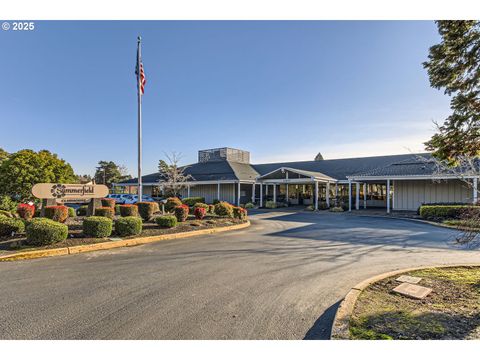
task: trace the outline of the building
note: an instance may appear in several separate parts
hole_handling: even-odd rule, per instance
[[[269,200],[281,205],[310,205],[317,209],[338,205],[350,210],[370,207],[385,208],[388,213],[392,210],[417,210],[420,205],[426,203],[471,203],[477,201],[477,177],[472,176],[459,179],[455,174],[445,174],[439,175],[430,154],[409,154],[325,160],[256,164],[250,164],[250,152],[226,147],[216,149],[200,150],[198,154],[198,162],[184,167],[184,173],[191,175],[192,180],[187,183],[181,197],[202,196],[208,204],[216,200],[227,201],[237,205],[252,202],[261,207]],[[161,196],[162,188],[159,173],[142,176],[144,195]],[[138,184],[136,178],[117,185],[130,186]]]

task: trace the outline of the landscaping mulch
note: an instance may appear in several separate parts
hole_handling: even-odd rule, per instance
[[[353,312],[350,324],[350,335],[352,339],[480,339],[480,267],[457,267],[453,268],[434,268],[423,270],[413,271],[405,274],[423,278],[418,285],[428,287],[433,289],[432,293],[422,300],[413,299],[395,293],[391,290],[400,284],[396,279],[399,275],[376,282],[363,291],[358,299]]]

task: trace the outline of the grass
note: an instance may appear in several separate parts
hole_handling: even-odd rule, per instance
[[[424,299],[420,300],[410,299],[391,291],[400,283],[395,280],[398,276],[385,279],[371,285],[361,293],[358,299],[353,312],[350,324],[350,335],[352,339],[463,339],[480,338],[480,267],[456,267],[454,268],[434,268],[409,272],[408,275],[422,277],[420,285],[432,288],[432,293]]]
[[[480,231],[480,225],[477,220],[468,220],[448,219],[450,220],[445,220],[442,222],[443,224],[456,227],[460,229],[468,229],[473,230]]]

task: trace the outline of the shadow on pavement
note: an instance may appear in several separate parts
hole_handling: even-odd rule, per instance
[[[330,338],[331,330],[336,312],[342,300],[340,300],[326,309],[322,315],[317,319],[312,327],[308,331],[304,336],[303,340],[329,340]]]

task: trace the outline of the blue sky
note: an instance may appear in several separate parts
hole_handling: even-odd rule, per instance
[[[137,34],[143,37],[143,59],[147,80],[143,101],[144,173],[156,172],[158,160],[167,152],[175,151],[183,153],[183,163],[195,162],[198,149],[228,146],[251,151],[252,162],[311,160],[320,150],[325,158],[334,158],[402,153],[423,150],[423,144],[435,130],[431,120],[443,121],[449,111],[449,99],[440,91],[430,88],[427,75],[421,64],[427,57],[429,47],[440,40],[432,21],[314,21],[267,21],[261,22],[195,21],[48,21],[37,22],[33,32],[1,31],[0,85],[0,147],[10,152],[25,148],[50,150],[71,163],[77,173],[93,173],[99,160],[111,160],[127,166],[133,175],[136,170],[136,92],[134,73]]]

